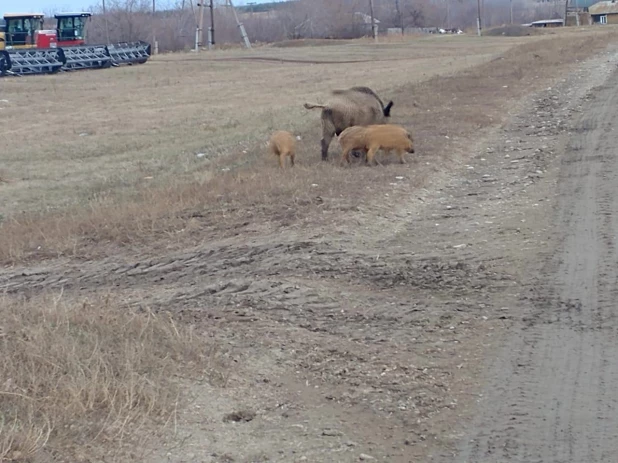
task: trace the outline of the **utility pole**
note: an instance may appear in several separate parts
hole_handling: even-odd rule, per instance
[[[510,23],[512,26],[513,22],[513,0],[510,0]]]
[[[199,9],[198,12],[198,25],[197,29],[198,35],[197,41],[198,43],[198,47],[203,46],[203,24],[204,16],[203,14],[204,0],[202,0],[197,4]]]
[[[567,16],[569,0],[565,0],[565,12],[564,16],[563,27],[566,27],[567,25]]]
[[[371,26],[373,37],[376,43],[378,41],[378,37],[377,34],[375,21],[374,14],[373,0],[369,0],[370,11],[371,19]]]
[[[240,22],[236,11],[234,6],[233,5],[232,0],[227,0],[227,1],[229,5],[232,9],[236,22],[247,49],[251,49],[252,48],[245,29],[243,24]]]
[[[107,14],[106,9],[105,0],[102,0],[102,6],[104,19],[106,34],[107,44],[110,44],[109,30]]]
[[[214,46],[215,44],[215,30],[214,11],[214,7],[213,0],[210,0],[210,18],[211,22],[210,29],[210,35],[209,39],[210,38],[209,42],[210,46]]]
[[[480,1],[482,0],[477,0],[477,31],[479,38],[482,34],[481,23],[481,5]]]
[[[445,0],[446,4],[447,22],[447,29],[451,30],[450,21],[450,2],[449,0]]]
[[[156,0],[152,0],[152,12],[153,14],[152,19],[152,23],[153,45],[153,53],[154,55],[158,54],[158,44],[156,38],[156,26],[155,22],[156,4]]]
[[[405,31],[404,25],[403,22],[403,18],[402,13],[400,7],[400,2],[399,0],[395,0],[396,11],[398,16],[399,23],[401,30],[402,35],[404,35]]]

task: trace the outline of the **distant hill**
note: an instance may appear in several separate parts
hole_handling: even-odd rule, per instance
[[[262,3],[258,3],[251,5],[249,4],[235,7],[239,12],[246,13],[254,12],[256,13],[265,12],[277,9],[281,7],[294,2],[294,0],[286,0],[288,1],[270,2]]]

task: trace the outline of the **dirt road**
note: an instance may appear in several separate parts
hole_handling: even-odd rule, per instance
[[[618,274],[616,244],[618,237],[618,140],[614,123],[618,118],[618,72],[602,86],[597,88],[584,106],[580,117],[576,118],[571,135],[558,160],[559,166],[556,209],[553,228],[556,237],[547,244],[555,248],[538,277],[533,280],[523,323],[514,326],[494,367],[480,415],[466,438],[456,461],[461,463],[526,462],[595,463],[615,461],[618,453],[618,367],[617,318]]]

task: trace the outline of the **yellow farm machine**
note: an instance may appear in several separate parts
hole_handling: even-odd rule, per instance
[[[15,75],[45,74],[82,69],[99,69],[113,66],[139,64],[145,63],[151,55],[151,45],[143,41],[93,45],[86,43],[86,24],[93,15],[88,12],[55,14],[56,29],[44,29],[44,15],[39,13],[5,14],[0,26],[0,76]]]

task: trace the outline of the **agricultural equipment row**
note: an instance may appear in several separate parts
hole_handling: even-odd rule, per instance
[[[151,54],[151,45],[143,41],[123,42],[101,45],[92,45],[86,44],[84,33],[86,20],[91,17],[91,13],[66,13],[55,15],[57,22],[56,29],[43,29],[44,18],[42,14],[31,14],[5,14],[4,24],[0,29],[0,76],[13,75],[50,74],[62,71],[70,71],[82,69],[100,69],[127,64],[141,64],[146,62]]]
[[[0,76],[11,75],[51,74],[61,71],[69,71],[81,69],[101,69],[124,64],[141,64],[146,62],[150,55],[150,44],[141,41],[129,43],[121,43],[106,45],[94,45],[43,49],[35,48],[4,51],[0,51]]]

